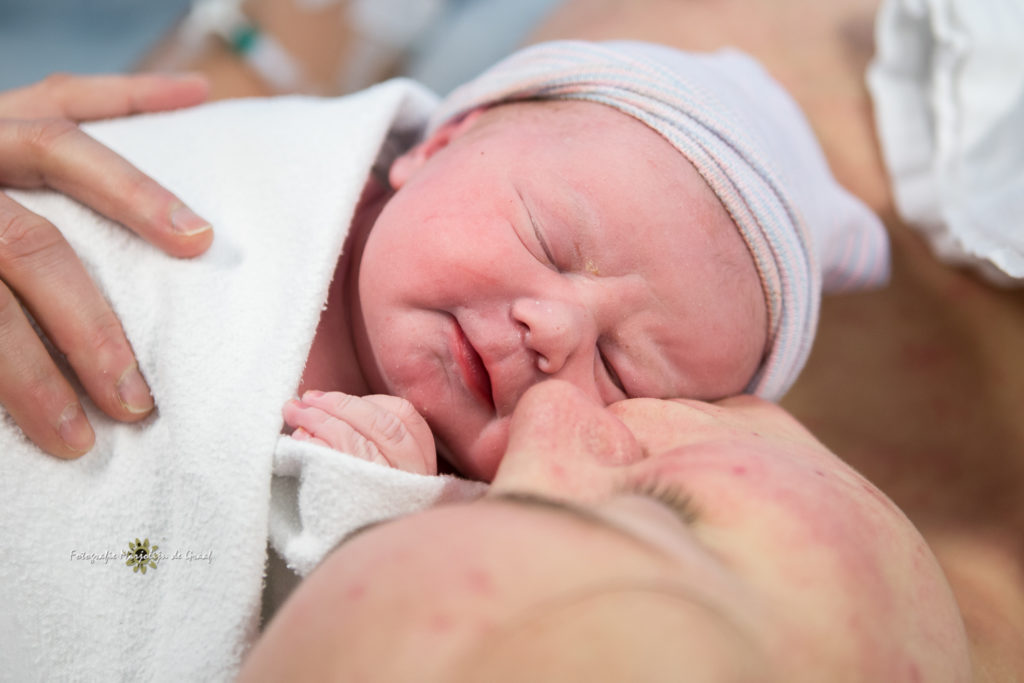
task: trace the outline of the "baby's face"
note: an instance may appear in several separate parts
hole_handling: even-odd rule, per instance
[[[742,392],[759,364],[766,345],[766,307],[753,261],[727,213],[692,165],[663,138],[638,121],[603,105],[580,102],[505,105],[451,124],[395,163],[390,177],[398,192],[385,206],[368,237],[358,267],[358,286],[349,305],[360,364],[372,391],[404,396],[426,417],[450,461],[468,476],[491,480],[506,446],[510,416],[522,393],[542,379],[562,378],[605,404],[629,397],[682,397],[714,399]]]

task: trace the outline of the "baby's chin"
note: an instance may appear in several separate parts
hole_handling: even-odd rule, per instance
[[[510,417],[491,420],[483,430],[473,433],[432,425],[435,435],[444,434],[438,437],[438,454],[460,475],[470,479],[491,482],[497,471],[508,444]]]

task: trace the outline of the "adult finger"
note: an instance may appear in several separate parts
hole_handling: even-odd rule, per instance
[[[115,221],[123,224],[167,253],[181,257],[195,256],[206,250],[212,241],[212,230],[209,223],[194,213],[179,199],[114,152],[87,135],[67,119],[42,120],[0,120],[0,184],[24,188],[52,187],[75,198]]]
[[[67,118],[77,121],[84,121],[179,108],[195,105],[205,101],[209,93],[209,84],[205,78],[197,74],[169,75],[94,76],[80,77],[63,74],[55,74],[33,85],[0,94],[0,117],[26,119],[51,118]]]
[[[0,193],[0,277],[25,305],[54,346],[65,356],[87,392],[101,410],[121,421],[139,420],[153,409],[153,399],[140,373],[126,337],[115,315],[60,232],[51,224]],[[0,344],[0,353],[9,359],[21,354],[21,347],[12,343]],[[26,361],[38,371],[40,361],[31,354]]]
[[[48,453],[64,458],[77,458],[93,446],[94,434],[72,388],[57,368],[31,326],[14,294],[0,281],[0,402],[28,437]]]

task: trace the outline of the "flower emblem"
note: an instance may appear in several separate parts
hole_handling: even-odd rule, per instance
[[[133,572],[145,574],[148,568],[156,569],[158,557],[154,555],[158,548],[157,544],[150,547],[149,538],[147,538],[141,542],[137,537],[134,542],[129,544],[129,556],[126,562],[127,566],[132,567]]]

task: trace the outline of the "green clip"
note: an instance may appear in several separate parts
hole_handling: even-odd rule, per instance
[[[254,24],[247,24],[232,31],[229,42],[231,50],[237,54],[244,55],[252,50],[260,35],[260,31]]]

